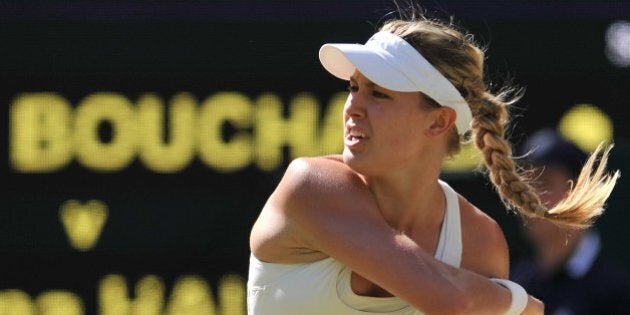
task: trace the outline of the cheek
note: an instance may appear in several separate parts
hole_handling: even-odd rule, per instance
[[[417,122],[407,118],[402,118],[402,119],[386,126],[382,129],[386,139],[385,143],[386,149],[401,157],[404,156],[416,155],[421,151],[421,147],[423,143],[423,139],[421,129],[417,126]]]
[[[395,123],[394,123],[389,127],[394,130],[396,133],[400,134],[402,138],[411,140],[412,141],[416,140],[420,141],[424,135],[424,131],[423,127],[425,123],[426,117],[423,117],[415,113],[411,112],[402,115],[396,119]]]
[[[368,117],[376,136],[382,137],[384,141],[379,145],[388,147],[393,150],[397,150],[396,154],[408,151],[417,152],[417,145],[423,144],[423,124],[426,124],[427,119],[426,115],[410,104],[409,106],[400,106],[395,108],[383,106],[375,106],[369,109]]]

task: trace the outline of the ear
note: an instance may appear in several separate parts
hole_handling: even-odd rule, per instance
[[[457,114],[455,110],[449,107],[444,106],[434,109],[433,113],[432,111],[433,120],[431,124],[427,130],[427,135],[433,137],[440,136],[447,133],[451,129],[455,122]]]

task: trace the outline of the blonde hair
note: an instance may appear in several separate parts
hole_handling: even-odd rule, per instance
[[[505,205],[510,209],[516,209],[519,214],[529,217],[543,217],[561,225],[579,228],[588,227],[603,211],[604,204],[612,191],[619,176],[619,170],[612,174],[606,172],[606,166],[611,145],[603,150],[601,144],[585,163],[577,180],[565,198],[553,207],[549,209],[544,206],[532,185],[531,172],[522,171],[513,158],[511,144],[505,139],[505,128],[509,120],[508,106],[518,100],[519,95],[508,101],[509,96],[519,91],[513,88],[504,89],[496,95],[488,91],[484,78],[484,51],[476,44],[472,35],[458,30],[452,23],[446,24],[439,21],[414,16],[411,21],[401,20],[393,20],[384,24],[380,29],[400,36],[413,46],[458,89],[469,105],[473,115],[471,136],[475,145],[481,152],[491,180]],[[460,138],[454,126],[449,135],[449,154],[455,154],[460,148]]]

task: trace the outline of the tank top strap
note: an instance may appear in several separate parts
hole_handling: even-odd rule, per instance
[[[445,182],[439,180],[439,183],[443,189],[446,201],[446,207],[435,257],[437,259],[455,267],[459,267],[461,262],[463,244],[462,243],[461,227],[460,208],[457,193]]]

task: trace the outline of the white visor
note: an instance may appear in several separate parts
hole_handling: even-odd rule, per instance
[[[406,92],[419,91],[430,97],[441,105],[453,108],[456,112],[457,116],[455,124],[459,133],[462,134],[469,130],[472,116],[469,106],[457,89],[414,48],[402,38],[387,31],[382,31],[373,35],[365,45],[357,44],[326,44],[321,47],[319,53],[319,59],[325,69],[333,75],[344,80],[349,80],[356,68],[371,81],[384,88],[395,91]]]

